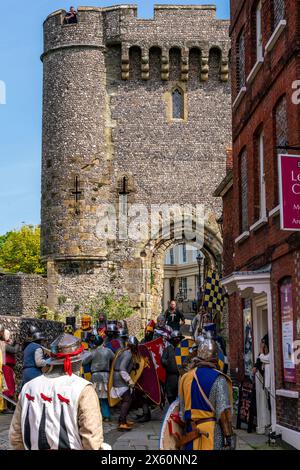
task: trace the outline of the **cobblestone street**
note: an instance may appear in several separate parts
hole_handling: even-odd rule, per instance
[[[152,418],[151,422],[143,424],[136,424],[133,430],[127,433],[122,433],[117,430],[118,409],[112,412],[112,423],[104,423],[104,429],[105,441],[112,446],[113,450],[123,451],[130,450],[145,450],[154,451],[159,449],[159,440],[161,424],[164,412],[158,409],[152,413]],[[282,447],[269,447],[266,435],[249,434],[245,431],[241,430],[237,430],[237,450],[243,451],[258,450],[282,450]],[[12,415],[0,415],[0,450],[9,450],[8,433]],[[135,413],[132,413],[130,418],[135,418]]]

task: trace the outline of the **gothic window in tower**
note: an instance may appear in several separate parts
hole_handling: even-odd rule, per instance
[[[179,88],[175,88],[172,93],[172,117],[175,121],[175,119],[179,119],[183,120],[184,118],[184,95],[183,91]]]

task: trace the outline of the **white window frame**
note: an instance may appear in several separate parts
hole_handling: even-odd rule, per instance
[[[260,192],[260,219],[262,219],[266,218],[267,214],[266,199],[266,191],[265,170],[264,139],[264,132],[262,131],[259,136],[258,141],[259,164],[260,172],[259,178]]]

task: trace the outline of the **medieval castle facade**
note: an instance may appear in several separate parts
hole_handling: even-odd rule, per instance
[[[128,294],[133,306],[145,317],[159,312],[162,293],[163,262],[165,250],[177,242],[171,232],[168,239],[149,237],[140,242],[118,238],[108,240],[98,235],[99,208],[108,203],[116,208],[116,214],[122,213],[122,205],[139,204],[147,207],[164,204],[204,204],[206,216],[203,253],[215,264],[222,251],[221,239],[216,222],[221,210],[219,201],[212,197],[212,192],[225,175],[226,151],[231,142],[231,101],[229,69],[230,43],[228,34],[229,22],[216,19],[215,6],[155,6],[154,19],[146,20],[137,18],[137,7],[128,5],[105,8],[79,7],[77,24],[63,25],[64,10],[49,15],[44,24],[44,52],[42,58],[44,69],[42,184],[42,255],[48,267],[48,306],[56,310],[60,296],[66,296],[72,306],[86,302],[98,292],[115,290]]]

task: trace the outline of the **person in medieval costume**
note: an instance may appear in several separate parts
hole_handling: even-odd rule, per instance
[[[6,389],[6,385],[4,377],[3,368],[2,370],[3,364],[3,358],[4,354],[5,354],[3,345],[0,344],[0,393],[4,393],[4,392]],[[6,410],[6,404],[4,398],[0,396],[0,413],[4,413],[2,412]],[[4,330],[4,328],[1,324],[0,326],[0,331],[3,330]]]
[[[178,384],[180,372],[176,360],[175,351],[178,346],[184,337],[183,337],[179,331],[173,331],[169,340],[170,344],[163,353],[162,358],[162,364],[166,371],[166,381],[165,388],[167,399],[169,404],[173,403],[176,399],[178,395]]]
[[[172,328],[167,325],[166,324],[165,316],[162,314],[158,316],[156,326],[155,326],[153,338],[154,340],[161,337],[165,340],[169,340],[171,338]]]
[[[182,312],[177,307],[176,301],[172,300],[169,307],[165,312],[166,325],[170,327],[173,331],[180,331],[180,327],[185,324],[185,318]]]
[[[22,385],[23,385],[35,378],[42,375],[42,370],[46,365],[46,357],[42,346],[45,339],[44,335],[33,326],[30,329],[31,337],[28,343],[23,352],[23,364],[22,381]]]
[[[110,410],[108,402],[108,388],[109,376],[112,363],[115,356],[111,349],[105,347],[100,336],[96,348],[91,351],[87,357],[83,362],[83,364],[91,364],[92,383],[93,383],[99,399],[100,401],[102,414],[103,418],[106,422],[110,421]]]
[[[179,386],[180,414],[185,432],[179,443],[179,447],[184,450],[216,450],[229,449],[233,448],[232,407],[232,384],[230,379],[217,369],[218,359],[218,345],[208,332],[206,335],[196,339],[199,345],[198,350],[198,356],[192,360],[189,372],[182,376]]]
[[[66,321],[65,325],[64,330],[65,333],[73,335],[76,329],[76,317],[74,316],[72,317],[66,317]]]
[[[120,328],[118,332],[118,340],[120,341],[121,347],[122,349],[126,348],[129,336],[128,330],[124,329],[125,328]]]
[[[92,332],[92,319],[90,315],[83,315],[81,319],[81,324],[80,328],[75,331],[74,336],[80,338],[84,347],[85,351],[89,349],[89,337]]]
[[[117,325],[117,323],[108,323],[107,328],[107,335],[104,341],[104,346],[112,350],[113,353],[115,353],[122,348],[122,344],[119,337],[119,331]]]
[[[16,363],[15,355],[19,352],[20,348],[18,344],[13,344],[10,338],[10,332],[4,328],[3,331],[0,331],[0,347],[3,351],[2,364],[2,368],[6,385],[6,389],[3,393],[7,398],[13,399],[15,394],[16,389],[15,380],[14,368]],[[7,406],[6,413],[14,413],[14,408],[11,402],[7,400]]]
[[[138,349],[138,340],[133,336],[129,336],[127,348],[124,351],[120,352],[115,362],[113,376],[113,386],[110,392],[111,398],[121,398],[121,405],[118,430],[123,431],[130,431],[134,424],[127,419],[133,400],[133,392],[135,385],[130,375],[133,370],[137,370],[139,366],[138,360],[139,356]]]
[[[201,309],[196,315],[193,319],[191,325],[191,332],[194,339],[195,339],[200,335],[202,328],[203,320],[205,317],[206,313],[206,310],[203,306]]]
[[[152,341],[154,336],[155,323],[154,320],[150,320],[146,326],[145,329],[145,334],[143,339],[140,343],[145,344]]]
[[[11,446],[16,450],[100,450],[103,445],[103,434],[102,419],[98,397],[92,385],[79,376],[84,349],[79,338],[66,334],[61,334],[51,345],[51,354],[47,362],[50,368],[48,372],[28,382],[22,389],[11,425],[9,435]]]
[[[107,322],[106,314],[101,312],[100,314],[99,312],[98,322],[97,320],[96,326],[98,334],[103,340],[106,338]]]

